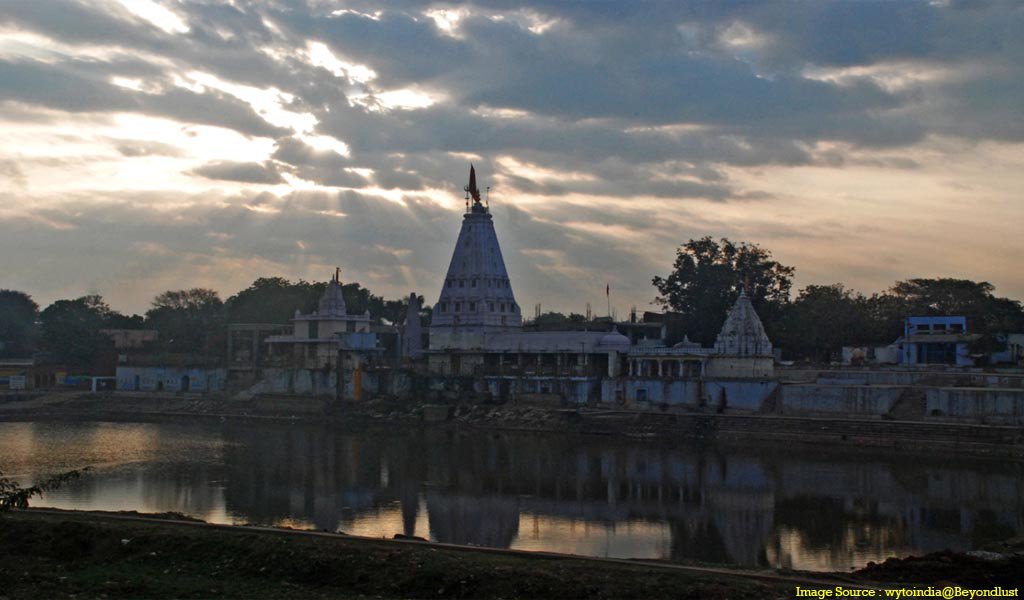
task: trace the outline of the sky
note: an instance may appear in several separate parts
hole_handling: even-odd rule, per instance
[[[619,316],[634,306],[648,310],[656,294],[650,278],[668,274],[678,245],[706,235],[759,244],[796,271],[795,286],[837,283],[870,294],[906,278],[948,276],[990,281],[999,295],[1024,299],[1024,201],[1024,2],[942,0],[773,2],[744,0],[643,2],[496,1],[466,3],[300,0],[253,2],[210,0],[0,0],[0,287],[27,291],[41,304],[98,292],[121,312],[144,312],[155,295],[165,290],[208,286],[228,297],[263,275],[324,282],[340,266],[343,282],[355,281],[392,299],[415,291],[436,302],[460,225],[470,161],[488,197],[516,297],[526,315],[539,302],[545,310],[604,313],[606,283]]]

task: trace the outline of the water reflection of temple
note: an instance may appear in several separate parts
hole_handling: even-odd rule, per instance
[[[840,569],[893,554],[964,547],[1024,533],[1024,471],[1014,462],[913,462],[895,457],[869,458],[847,452],[724,450],[707,447],[667,449],[595,438],[447,432],[346,433],[305,425],[247,424],[200,431],[153,424],[146,430],[110,430],[96,424],[79,424],[95,433],[74,438],[74,448],[105,447],[128,449],[132,462],[103,470],[62,492],[69,503],[79,507],[179,511],[219,520],[296,525],[385,536],[402,533],[453,543],[534,548],[626,556],[658,556],[734,564]],[[34,431],[36,447],[58,432]]]
[[[988,473],[948,466],[904,467],[884,461],[744,453],[696,449],[664,450],[650,447],[550,437],[438,432],[379,437],[337,434],[322,430],[289,429],[253,434],[242,431],[227,464],[233,473],[227,495],[229,510],[265,522],[304,518],[322,529],[346,528],[356,520],[398,507],[400,520],[389,533],[429,536],[438,541],[505,547],[516,543],[522,513],[565,521],[607,524],[635,521],[667,524],[671,536],[670,557],[747,565],[775,565],[828,568],[872,560],[892,552],[970,546],[976,527],[1013,533],[1021,531],[1020,472]],[[427,527],[417,528],[421,506],[425,506]]]

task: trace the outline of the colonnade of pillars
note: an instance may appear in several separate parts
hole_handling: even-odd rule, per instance
[[[702,361],[680,359],[674,358],[635,358],[628,360],[628,376],[633,377],[699,377],[702,370]]]

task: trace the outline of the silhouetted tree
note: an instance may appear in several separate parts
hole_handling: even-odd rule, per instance
[[[72,300],[58,300],[43,310],[40,316],[41,335],[43,346],[51,354],[54,359],[73,368],[98,368],[105,357],[113,352],[113,341],[99,331],[122,316],[111,309],[100,295],[88,295]]]
[[[14,290],[0,289],[0,357],[29,356],[35,350],[38,336],[37,320],[38,316],[38,305],[28,294]]]
[[[172,352],[189,353],[219,354],[217,343],[221,339],[223,320],[223,303],[215,290],[194,288],[187,290],[166,291],[155,297],[152,303],[152,308],[145,314],[148,326],[159,331],[160,345]]]
[[[776,336],[773,341],[775,345],[783,348],[788,356],[812,359],[818,361],[828,361],[846,345],[859,345],[873,342],[875,333],[871,321],[872,317],[868,298],[837,283],[832,285],[811,285],[801,290],[795,300],[785,306],[775,327]]]
[[[323,294],[326,283],[311,283],[301,280],[295,283],[279,277],[257,279],[247,288],[230,297],[225,303],[226,320],[230,323],[286,323],[293,317],[296,310],[305,313],[312,312],[316,308],[319,298]]]
[[[666,277],[655,276],[652,281],[659,293],[655,302],[676,313],[679,327],[693,340],[706,344],[713,342],[725,319],[727,312],[745,285],[749,296],[771,335],[782,308],[788,300],[794,269],[772,260],[770,252],[755,244],[733,242],[726,238],[716,241],[709,236],[699,239],[692,239],[678,249],[672,272]]]

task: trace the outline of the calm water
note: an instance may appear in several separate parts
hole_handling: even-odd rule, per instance
[[[1008,460],[955,460],[951,454],[927,460],[807,447],[726,449],[708,446],[667,449],[606,439],[499,433],[399,432],[392,435],[347,433],[319,426],[279,424],[221,424],[203,423],[0,423],[0,468],[25,483],[42,474],[90,465],[95,469],[85,478],[34,503],[40,506],[102,510],[179,511],[213,522],[270,524],[333,530],[368,536],[416,535],[443,542],[618,557],[657,558],[821,570],[842,570],[892,556],[944,549],[967,549],[1024,532],[1024,466]]]

